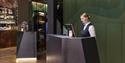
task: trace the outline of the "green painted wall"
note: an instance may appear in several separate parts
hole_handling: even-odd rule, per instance
[[[97,43],[99,51],[99,52],[101,63],[125,63],[125,0],[64,0],[63,4],[64,6],[64,24],[67,23],[72,23],[75,27],[75,29],[78,35],[79,31],[79,27],[81,22],[80,21],[80,14],[83,12],[87,12],[91,17],[91,22],[95,25],[97,37]]]

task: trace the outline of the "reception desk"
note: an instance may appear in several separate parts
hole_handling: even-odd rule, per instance
[[[50,35],[47,35],[47,63],[100,63],[99,60],[98,50],[97,49],[96,42],[95,38],[90,37],[86,38],[80,37],[71,37],[59,35],[48,34]]]
[[[17,43],[18,44],[17,51],[17,56],[15,57],[20,58],[36,58],[37,52],[36,45],[37,43],[36,32],[22,32],[24,33],[20,33],[20,36],[22,34],[21,40],[20,38]],[[19,33],[18,32],[18,34],[19,34]]]

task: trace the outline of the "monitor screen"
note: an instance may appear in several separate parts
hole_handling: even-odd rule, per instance
[[[76,37],[73,25],[71,24],[66,24],[64,25],[67,30],[68,31],[70,31],[71,30],[73,34],[74,37]],[[70,33],[68,33],[68,34],[69,34]]]

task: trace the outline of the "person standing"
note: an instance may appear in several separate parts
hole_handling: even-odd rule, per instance
[[[96,37],[95,29],[94,26],[90,21],[90,17],[87,13],[83,13],[80,17],[81,21],[83,25],[83,26],[80,32],[80,37]]]

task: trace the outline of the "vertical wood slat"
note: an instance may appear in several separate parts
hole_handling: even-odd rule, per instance
[[[106,63],[107,53],[107,49],[106,51],[107,46],[106,39],[106,26],[107,28],[106,24],[102,23],[98,23],[94,24],[95,26],[96,31],[96,35],[99,37],[95,39],[97,39],[97,43],[98,47],[97,45],[98,49],[100,58],[100,63]],[[100,35],[101,35],[101,36],[100,37]]]
[[[121,40],[122,42],[121,37],[122,39],[121,35],[122,37],[121,28],[121,24],[108,24],[107,27],[108,25],[107,30],[107,63],[121,63],[121,58],[122,54],[121,53],[122,49],[121,51],[122,47],[121,49],[121,42],[122,44]]]
[[[123,29],[123,33],[122,36],[123,34],[122,40],[123,38],[122,43],[122,63],[125,63],[125,23],[122,28]]]
[[[29,21],[30,17],[29,19],[29,13],[31,10],[29,8],[29,0],[18,0],[18,24],[19,24],[23,21]]]

